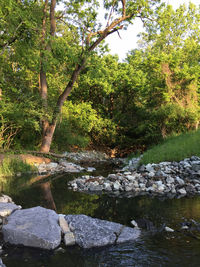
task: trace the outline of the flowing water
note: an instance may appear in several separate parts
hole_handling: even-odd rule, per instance
[[[25,177],[21,178],[10,179],[9,183],[3,186],[3,191],[11,196],[16,204],[22,205],[24,209],[39,205],[48,208],[55,209],[57,213],[68,214],[84,214],[101,219],[117,222],[129,226],[132,219],[144,218],[150,220],[158,230],[163,223],[176,230],[174,233],[142,230],[141,237],[136,242],[95,249],[83,250],[77,246],[68,248],[63,247],[54,251],[45,251],[37,249],[9,246],[5,248],[1,256],[5,265],[8,267],[66,267],[97,267],[95,266],[116,267],[121,266],[125,267],[134,266],[182,266],[180,267],[200,266],[200,236],[199,232],[192,233],[181,231],[181,222],[192,219],[200,223],[200,197],[173,199],[166,200],[142,196],[133,198],[124,198],[110,197],[106,195],[99,195],[80,193],[69,190],[67,185],[68,181],[80,175],[81,174],[70,174],[63,175],[41,179],[41,177],[29,178]]]

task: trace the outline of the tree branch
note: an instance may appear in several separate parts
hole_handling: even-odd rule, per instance
[[[18,29],[20,28],[23,23],[23,21],[21,21],[17,27],[14,33],[14,36],[8,41],[6,41],[8,42],[2,45],[0,45],[0,47],[4,48],[3,49],[0,54],[1,56],[3,54],[5,50],[9,45],[13,43],[17,40],[17,35],[16,37]]]
[[[126,0],[121,0],[122,4],[123,12],[122,13],[124,18],[126,15]]]
[[[106,28],[107,27],[109,26],[109,22],[113,12],[115,3],[116,3],[116,0],[114,0],[111,8],[110,13],[108,19]]]

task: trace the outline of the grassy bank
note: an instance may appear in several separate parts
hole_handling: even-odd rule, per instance
[[[160,144],[154,147],[153,147],[145,152],[141,161],[140,164],[157,163],[165,161],[179,161],[184,159],[185,158],[190,157],[194,155],[196,156],[200,156],[200,130],[192,132],[191,132],[177,136],[172,137],[167,139]]]
[[[5,176],[12,176],[17,174],[18,173],[26,173],[31,171],[32,172],[36,170],[37,169],[33,166],[29,164],[25,163],[20,159],[14,158],[10,158],[8,154],[2,161],[0,165],[0,178],[4,177]]]

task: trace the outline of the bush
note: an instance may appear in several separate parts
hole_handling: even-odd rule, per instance
[[[91,104],[87,102],[87,103],[74,104],[69,100],[64,107],[62,112],[62,116],[59,124],[56,129],[53,144],[53,148],[61,151],[68,150],[72,146],[77,146],[80,148],[84,148],[88,146],[91,142],[102,145],[105,144],[109,146],[115,141],[116,133],[116,129],[115,125],[112,121],[108,119],[104,119],[98,115],[96,110],[93,109]]]

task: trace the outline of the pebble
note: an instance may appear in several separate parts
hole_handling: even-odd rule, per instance
[[[178,190],[179,193],[183,195],[187,194],[186,190],[183,188],[182,188]]]
[[[134,220],[132,220],[131,223],[135,228],[139,228],[137,222]]]
[[[164,228],[166,232],[174,232],[174,229],[171,228],[166,226],[165,228]]]

